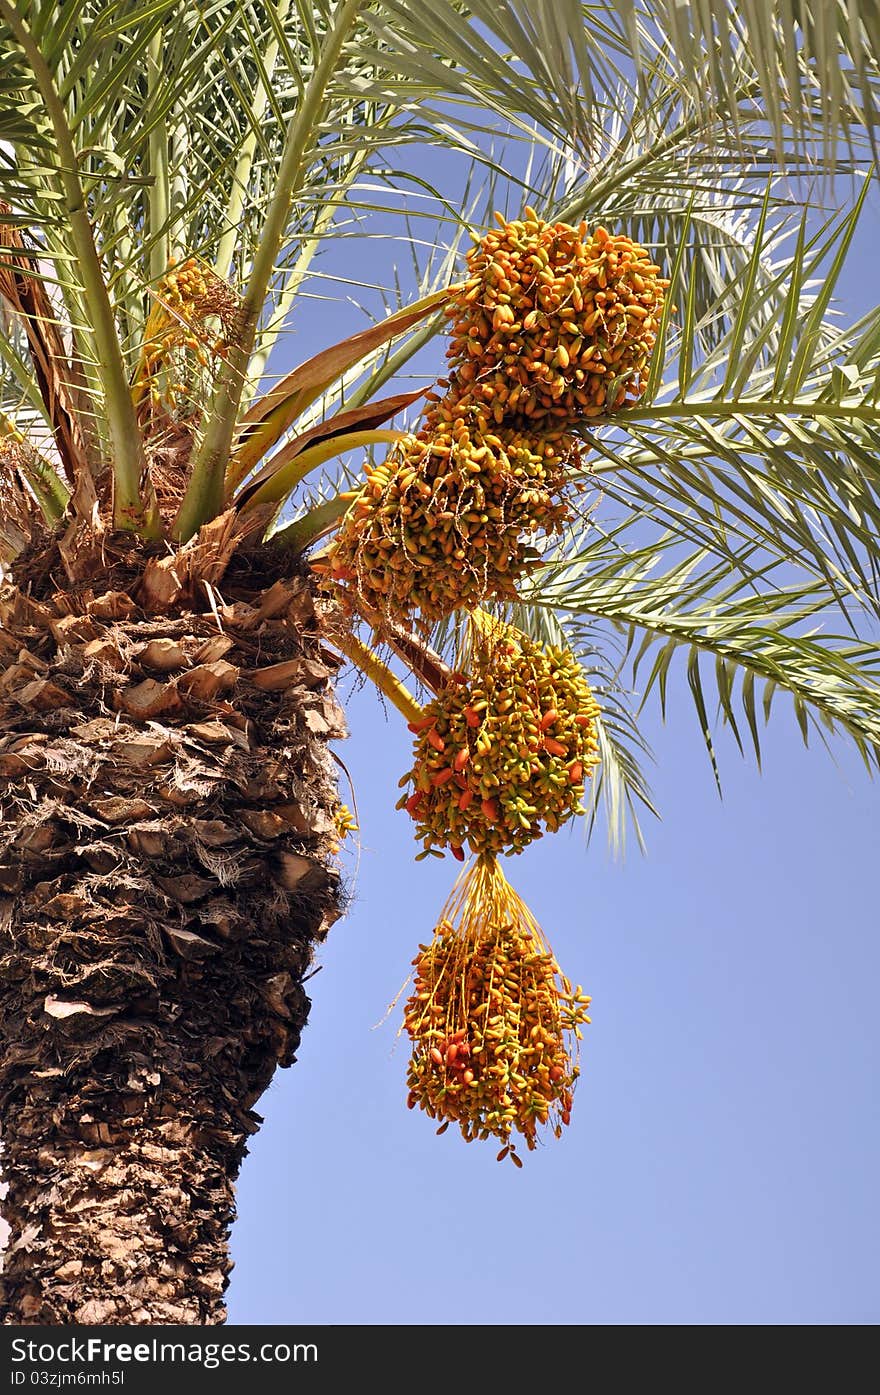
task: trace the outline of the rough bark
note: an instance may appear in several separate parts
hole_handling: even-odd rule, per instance
[[[0,1284],[3,1320],[30,1324],[223,1322],[234,1180],[260,1116],[252,1109],[278,1065],[291,1065],[310,1006],[303,986],[314,947],[339,913],[338,874],[334,867],[336,791],[328,740],[345,732],[330,686],[335,657],[324,648],[309,586],[302,577],[278,581],[261,595],[245,562],[234,556],[221,589],[164,596],[167,614],[155,614],[155,588],[120,563],[113,590],[57,587],[50,570],[0,596],[0,1103],[7,1196],[1,1208],[12,1229]]]

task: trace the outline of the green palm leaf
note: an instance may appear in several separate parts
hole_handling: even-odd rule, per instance
[[[712,732],[717,720],[728,726],[742,752],[748,742],[760,764],[759,698],[766,718],[785,694],[806,742],[811,731],[846,733],[872,770],[880,759],[880,643],[838,633],[826,586],[806,576],[792,577],[790,564],[753,544],[741,551],[735,569],[703,549],[687,547],[675,533],[658,533],[652,520],[633,518],[607,533],[597,530],[592,542],[550,561],[517,610],[516,623],[545,641],[575,625],[589,638],[578,647],[594,670],[612,661],[617,689],[638,695],[639,711],[653,694],[664,717],[671,694],[682,689],[674,674],[686,679],[699,725],[720,787]],[[870,633],[863,620],[857,630]]]

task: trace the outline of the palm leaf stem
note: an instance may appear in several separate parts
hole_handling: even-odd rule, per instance
[[[237,339],[218,375],[217,387],[205,434],[193,464],[191,478],[175,524],[175,535],[183,542],[193,535],[201,524],[218,513],[223,505],[224,477],[259,322],[289,216],[291,203],[306,176],[308,151],[324,110],[328,86],[333,76],[340,53],[363,0],[345,0],[336,11],[335,21],[289,130],[279,165],[275,188],[266,216],[241,306]]]
[[[57,170],[78,267],[89,306],[91,322],[100,363],[106,413],[113,453],[114,523],[123,530],[150,532],[155,528],[155,513],[149,501],[145,510],[140,488],[145,469],[142,441],[131,399],[113,312],[92,232],[83,190],[77,172],[77,158],[65,111],[46,61],[27,24],[11,0],[0,0],[0,15],[7,24],[29,64],[52,126],[59,159]]]

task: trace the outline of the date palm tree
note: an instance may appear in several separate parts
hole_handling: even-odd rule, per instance
[[[601,705],[601,770],[592,792],[616,841],[651,801],[633,692],[679,695],[671,675],[680,658],[711,754],[713,711],[760,757],[759,711],[788,693],[800,725],[844,732],[873,766],[880,749],[880,650],[872,638],[878,610],[880,307],[842,327],[832,297],[864,200],[880,86],[880,27],[873,5],[711,0],[700,4],[459,0],[0,0],[0,551],[6,578],[0,601],[0,1094],[9,1239],[0,1289],[5,1320],[26,1323],[220,1323],[235,1179],[274,1068],[292,1063],[310,1007],[303,986],[314,950],[343,908],[334,853],[347,825],[329,742],[345,733],[332,682],[345,652],[392,693],[397,679],[375,660],[380,644],[428,684],[446,638],[392,627],[344,634],[313,583],[306,557],[348,507],[358,458],[398,439],[393,423],[423,392],[400,378],[437,332],[459,249],[495,208],[531,203],[546,217],[613,225],[654,248],[673,282],[646,393],[637,406],[582,427],[597,504],[524,587],[512,616],[534,636],[564,640],[580,655]],[[267,368],[323,251],[377,231],[414,252],[416,289],[368,327],[272,379]],[[458,195],[435,203],[421,163],[428,148],[445,152]]]

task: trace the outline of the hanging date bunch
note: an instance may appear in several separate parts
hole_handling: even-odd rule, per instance
[[[420,947],[416,960],[413,989],[405,1008],[404,1025],[413,1046],[407,1077],[410,1107],[419,1106],[445,1130],[449,1122],[457,1123],[466,1141],[496,1137],[502,1144],[499,1161],[508,1156],[520,1167],[515,1135],[521,1135],[530,1151],[536,1147],[540,1128],[547,1126],[556,1137],[570,1121],[574,1086],[579,1073],[578,1048],[582,1025],[589,1022],[589,997],[565,979],[536,921],[507,882],[494,857],[480,857],[461,878],[444,910],[431,942]]]
[[[450,349],[451,395],[483,403],[496,422],[516,415],[535,426],[546,418],[566,423],[605,414],[639,398],[645,387],[644,371],[653,350],[668,285],[646,250],[625,235],[612,235],[601,226],[589,235],[587,227],[545,222],[529,207],[522,218],[508,222],[496,213],[500,227],[489,232],[468,255],[469,277],[444,311],[453,322]]]
[[[514,599],[518,583],[540,563],[539,539],[558,533],[571,516],[573,495],[583,488],[583,449],[571,433],[578,422],[608,414],[641,396],[669,284],[643,248],[624,235],[543,221],[528,207],[521,220],[504,220],[468,253],[469,278],[453,292],[445,311],[451,324],[450,376],[432,396],[421,431],[400,443],[383,464],[370,471],[318,569],[351,606],[359,594],[368,607],[399,620],[419,611],[422,627],[487,601]]]
[[[200,375],[212,371],[215,360],[224,357],[236,330],[240,302],[233,289],[208,266],[194,256],[178,264],[172,264],[153,292],[152,303],[145,327],[143,344],[131,391],[142,422],[162,407],[175,413],[186,412],[188,405],[204,399],[193,387]]]
[[[415,723],[414,765],[401,782],[406,791],[396,807],[407,809],[416,824],[416,836],[424,845],[420,857],[446,847],[461,860],[466,846],[476,853],[517,853],[547,830],[552,832],[581,811],[585,784],[598,760],[597,706],[575,655],[563,648],[544,646],[484,612],[476,610],[468,621],[466,675],[455,673]]]
[[[383,464],[366,472],[368,479],[344,519],[319,568],[331,581],[351,582],[360,598],[372,609],[399,618],[420,610],[423,625],[445,618],[458,608],[468,609],[490,598],[505,600],[515,598],[517,582],[537,564],[539,553],[528,544],[539,532],[549,536],[560,531],[571,514],[569,478],[578,468],[580,446],[558,426],[536,437],[504,425],[492,425],[480,410],[460,407],[428,430],[402,440]]]

